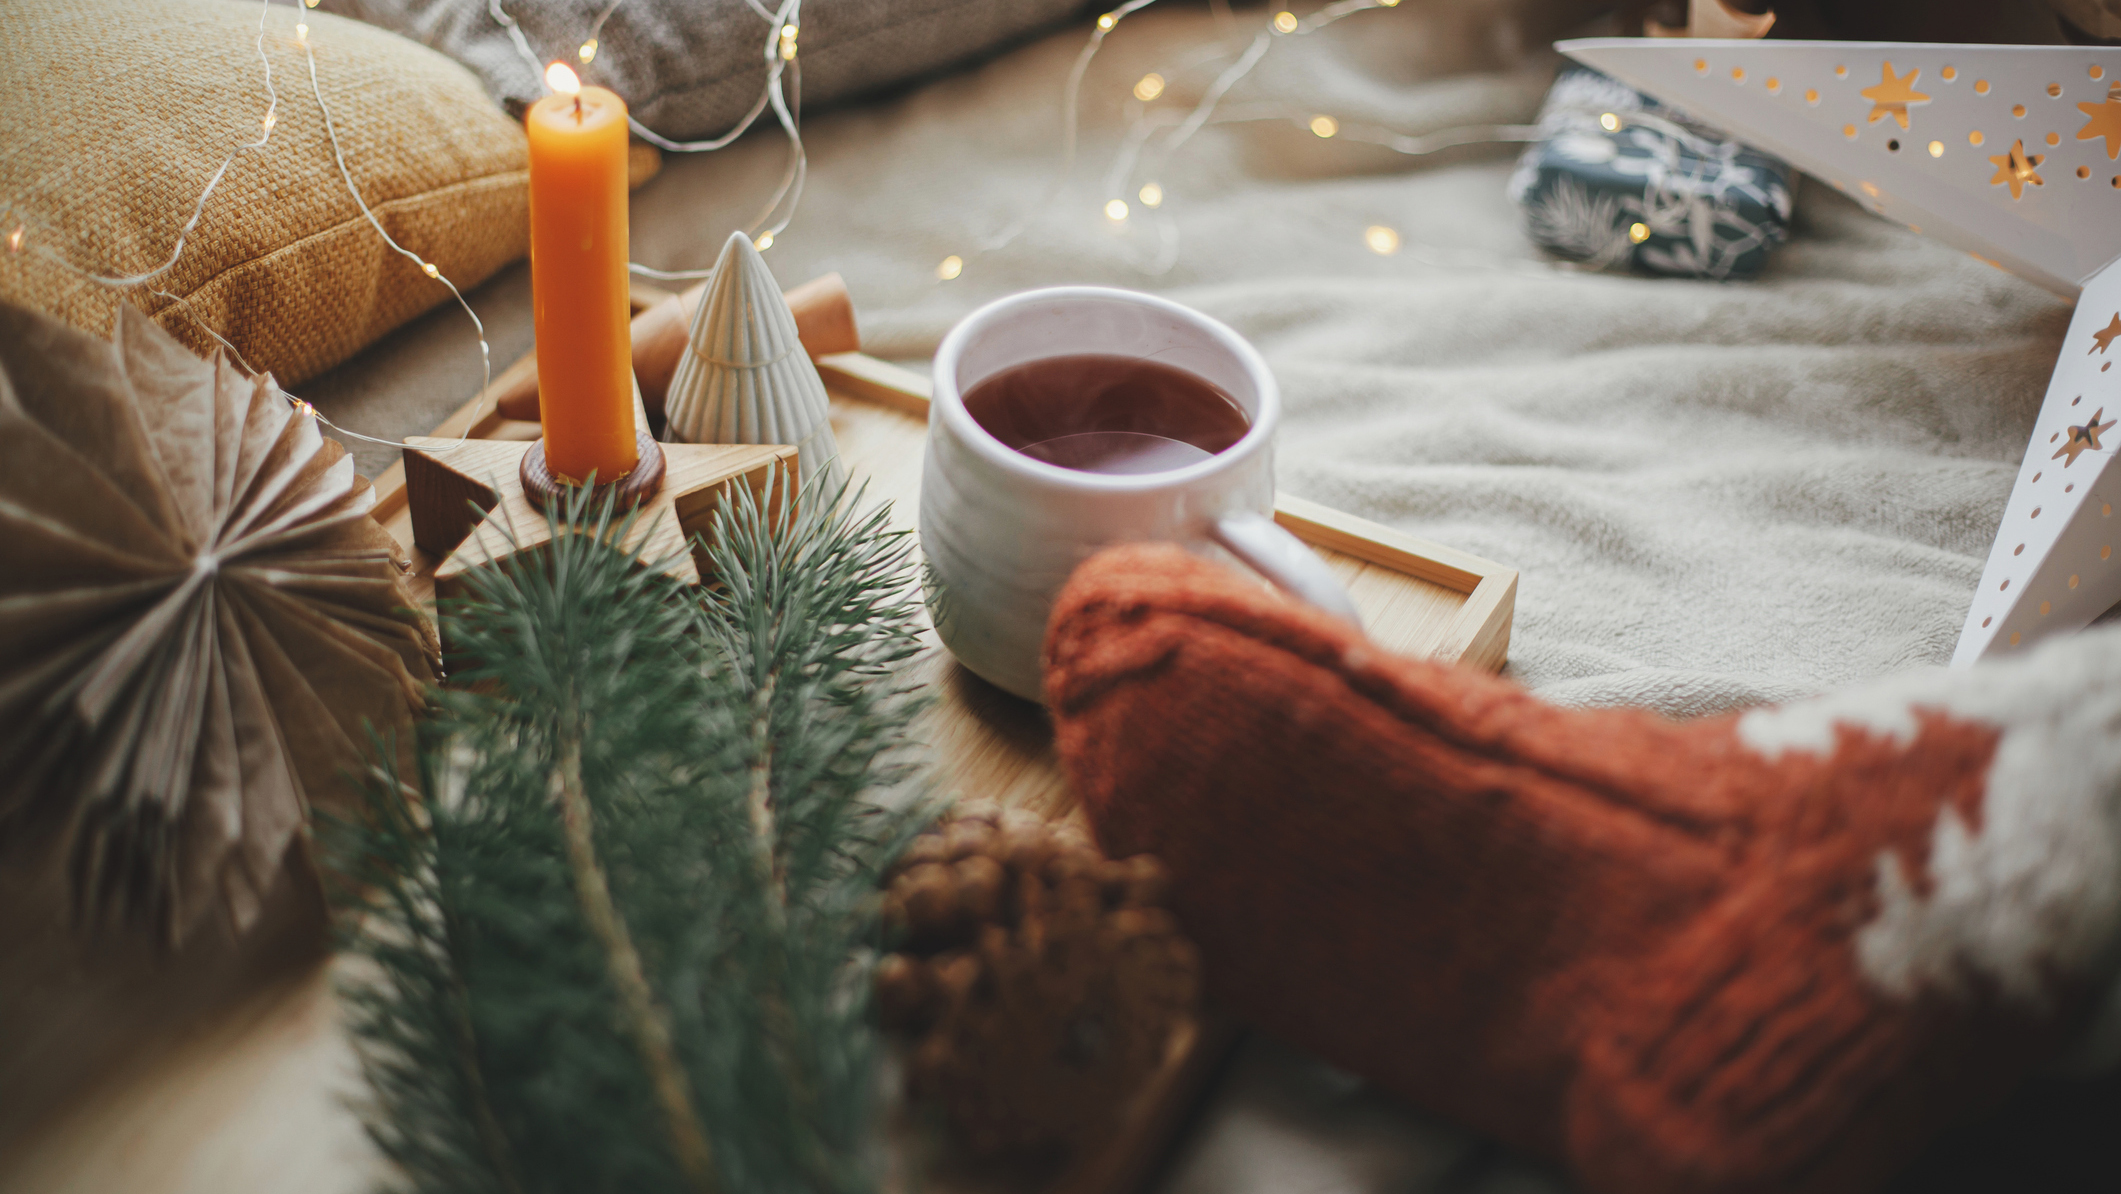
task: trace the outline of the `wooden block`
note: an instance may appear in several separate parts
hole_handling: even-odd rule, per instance
[[[497,451],[485,441],[464,441],[462,448],[448,448],[451,441],[421,437],[418,446],[439,445],[430,450],[407,450],[403,456],[404,498],[416,546],[435,557],[447,557],[499,501],[498,478],[504,475],[490,468]]]

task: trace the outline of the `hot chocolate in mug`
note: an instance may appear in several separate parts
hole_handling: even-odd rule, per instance
[[[1009,692],[1037,701],[1041,695],[1040,648],[1053,601],[1076,566],[1106,545],[1152,540],[1217,546],[1289,593],[1360,625],[1352,600],[1322,560],[1273,521],[1272,442],[1280,416],[1279,387],[1256,350],[1223,324],[1164,298],[1116,289],[1071,286],[1033,291],[1001,299],[973,313],[947,333],[936,355],[920,508],[920,543],[929,567],[927,600],[940,638],[964,666]],[[1166,438],[1179,463],[1153,452],[1101,472],[1052,462],[1084,463],[1066,444],[1125,442],[1134,432],[1079,436],[1013,447],[973,415],[965,395],[1031,376],[1047,361],[1062,381],[1081,375],[1088,358],[1137,360],[1145,374],[1205,393],[1216,391],[1243,415],[1234,441],[1196,449]],[[1040,401],[1156,402],[1121,385],[1075,397],[1063,386]],[[1153,415],[1136,415],[1135,431],[1156,431]],[[1158,435],[1139,435],[1134,442],[1155,444]]]

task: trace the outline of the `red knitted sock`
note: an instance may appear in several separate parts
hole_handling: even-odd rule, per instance
[[[1203,950],[1211,992],[1237,1012],[1413,1099],[1521,1147],[1562,1158],[1589,1189],[1614,1192],[1861,1190],[1876,1185],[1940,1128],[2005,1093],[2077,1017],[2121,921],[2121,641],[2101,633],[1973,672],[1926,671],[1821,700],[1680,724],[1641,711],[1558,709],[1495,676],[1384,654],[1337,622],[1173,547],[1114,549],[1083,566],[1061,597],[1048,634],[1046,683],[1064,764],[1109,854],[1155,851],[1172,870],[1177,911]]]

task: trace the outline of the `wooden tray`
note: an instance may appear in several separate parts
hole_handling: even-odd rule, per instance
[[[0,1193],[117,1190],[217,1194],[290,1189],[337,1192],[369,1189],[375,1179],[350,1101],[362,1095],[324,960],[316,953],[314,913],[295,911],[287,929],[255,935],[242,981],[166,973],[134,978],[81,1024],[86,1008],[59,1017],[51,1031],[104,1043],[126,1060],[37,1114],[22,1109],[0,1133],[13,1156],[0,1167]],[[1507,650],[1516,584],[1515,571],[1303,500],[1284,496],[1277,507],[1278,521],[1314,545],[1346,582],[1375,640],[1390,649],[1500,668]],[[1075,815],[1041,711],[968,675],[933,644],[910,663],[941,695],[923,727],[947,791],[1008,802],[1055,818]],[[1176,1034],[1163,1069],[1135,1100],[1114,1140],[1059,1174],[941,1167],[899,1175],[895,1187],[946,1194],[1127,1194],[1147,1179],[1236,1034],[1212,1017]],[[858,353],[819,362],[833,400],[833,427],[851,470],[911,523],[916,508],[929,388],[921,376]],[[379,476],[376,517],[415,553],[423,590],[437,561],[412,547],[402,464]],[[535,439],[538,425],[479,415],[474,401],[435,428],[437,438]],[[897,1156],[930,1160],[933,1141],[902,1117],[893,1126]],[[170,1001],[196,986],[192,1005],[211,999],[213,1011],[176,1015]],[[194,968],[236,974],[233,966],[208,957]],[[518,375],[535,368],[528,359],[511,367]]]

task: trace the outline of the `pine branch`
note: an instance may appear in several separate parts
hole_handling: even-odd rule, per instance
[[[570,733],[563,742],[560,766],[554,777],[555,797],[560,807],[569,863],[573,871],[580,906],[589,928],[606,952],[610,977],[620,1001],[620,1019],[633,1039],[651,1080],[677,1160],[693,1187],[704,1194],[716,1190],[711,1151],[694,1112],[688,1079],[674,1056],[667,1014],[650,988],[625,921],[618,915],[594,843],[591,807],[582,783],[579,733]]]
[[[346,993],[372,1092],[369,1130],[413,1191],[724,1190],[854,1192],[874,1189],[877,1044],[867,999],[877,878],[926,818],[921,802],[892,796],[908,785],[905,730],[917,701],[892,669],[916,648],[910,538],[836,495],[806,494],[797,507],[738,488],[715,516],[712,589],[684,591],[615,548],[626,527],[579,503],[556,517],[554,542],[541,560],[516,557],[468,576],[470,598],[445,610],[448,642],[468,664],[438,698],[420,746],[423,806],[379,763],[368,818],[335,834],[355,887],[341,899],[362,913],[349,941],[377,965]]]

